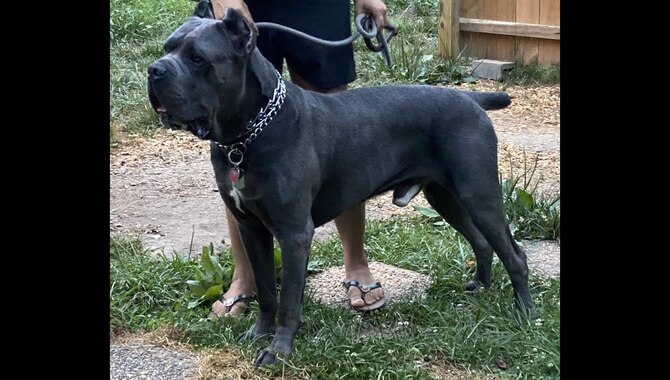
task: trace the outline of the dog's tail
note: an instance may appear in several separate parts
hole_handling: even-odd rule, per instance
[[[511,97],[507,93],[503,92],[486,92],[470,91],[465,93],[469,96],[476,102],[485,110],[496,110],[505,108],[511,104]]]

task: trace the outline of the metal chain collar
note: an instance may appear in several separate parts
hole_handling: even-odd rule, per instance
[[[272,97],[266,105],[259,112],[253,119],[249,121],[246,127],[246,131],[237,137],[241,137],[248,133],[250,135],[242,141],[234,143],[230,145],[224,145],[218,142],[214,143],[227,153],[227,157],[229,162],[234,168],[238,169],[243,160],[243,156],[251,142],[255,140],[278,112],[282,105],[286,96],[285,84],[280,74],[277,70],[278,82]]]

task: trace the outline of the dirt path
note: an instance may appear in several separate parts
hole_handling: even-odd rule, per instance
[[[174,252],[198,254],[203,246],[212,242],[217,250],[223,248],[229,241],[222,201],[217,191],[209,158],[209,145],[186,133],[160,130],[151,138],[126,137],[110,156],[110,231],[139,236],[152,252],[163,250],[169,255]],[[500,169],[504,177],[524,172],[524,151],[529,166],[535,155],[539,158],[536,177],[541,176],[539,189],[546,193],[558,193],[560,184],[560,86],[533,88],[511,87],[506,89],[514,99],[512,106],[504,110],[489,112],[499,138],[499,153]],[[366,208],[368,217],[377,219],[415,213],[412,207],[398,208],[392,204],[389,193],[368,202]],[[336,231],[332,222],[317,229],[317,239],[324,239]],[[478,89],[494,90],[497,83],[483,81],[471,86]],[[427,204],[421,195],[412,204]]]

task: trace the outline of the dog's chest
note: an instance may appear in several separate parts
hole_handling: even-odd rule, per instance
[[[237,188],[235,186],[231,186],[231,188],[228,195],[230,196],[233,201],[235,208],[239,210],[240,212],[244,213],[244,209],[243,211],[242,206],[243,195],[241,191]]]
[[[245,214],[249,209],[245,206],[245,203],[251,202],[259,200],[263,186],[262,182],[253,172],[240,170],[240,173],[234,173],[234,169],[231,169],[227,176],[227,182],[225,186],[227,196],[231,199],[233,204],[236,209]]]

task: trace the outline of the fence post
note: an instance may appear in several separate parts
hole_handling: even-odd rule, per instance
[[[460,0],[440,0],[438,38],[438,55],[450,58],[455,58],[460,54],[459,43],[459,31],[460,9]]]

